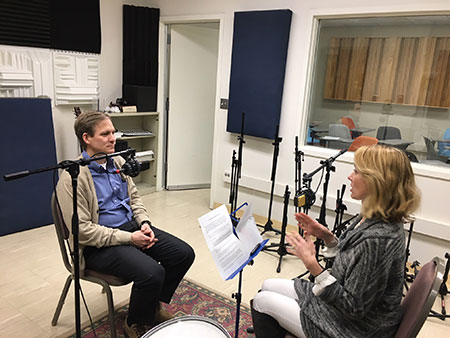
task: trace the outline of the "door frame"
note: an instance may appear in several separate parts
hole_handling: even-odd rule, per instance
[[[168,126],[166,106],[166,101],[169,95],[168,91],[170,71],[169,66],[170,44],[168,46],[168,27],[172,24],[206,23],[215,22],[219,24],[218,53],[216,80],[216,90],[214,120],[213,143],[213,159],[217,149],[218,145],[216,141],[215,132],[217,128],[217,114],[220,108],[219,104],[220,100],[220,85],[221,79],[220,75],[222,67],[223,24],[223,15],[219,14],[210,14],[212,15],[190,16],[163,16],[160,18],[159,49],[159,57],[158,102],[158,110],[160,113],[159,135],[163,135],[158,140],[158,147],[161,160],[158,161],[157,166],[158,173],[157,178],[157,190],[165,189],[166,185],[166,178],[167,149],[168,135],[167,130]],[[211,188],[216,178],[216,161],[213,160],[211,174]],[[212,206],[212,201],[209,205]]]

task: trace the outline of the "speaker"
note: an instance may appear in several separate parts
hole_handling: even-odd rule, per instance
[[[130,85],[124,84],[123,87],[123,91],[122,95],[123,99],[127,101],[129,105],[136,105],[139,112],[156,112],[157,94],[157,87],[147,86]]]

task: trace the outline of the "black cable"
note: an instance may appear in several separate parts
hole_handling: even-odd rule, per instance
[[[319,182],[315,191],[314,192],[315,195],[320,187],[323,177],[324,171],[325,171],[323,167],[322,169],[321,176]]]

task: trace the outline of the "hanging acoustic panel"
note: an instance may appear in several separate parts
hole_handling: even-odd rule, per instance
[[[230,81],[228,117],[227,122],[227,132],[240,133],[241,129],[242,113],[245,112],[244,134],[271,139],[275,136],[276,126],[279,124],[290,30],[292,10],[280,10],[239,12],[235,12],[232,58]]]
[[[53,187],[53,170],[34,174],[15,180],[5,181],[3,176],[9,174],[25,171],[32,171],[57,165],[51,105],[50,99],[28,98],[0,98],[0,114],[2,122],[2,135],[4,141],[0,142],[0,151],[3,155],[0,167],[0,236],[53,223],[50,204]]]

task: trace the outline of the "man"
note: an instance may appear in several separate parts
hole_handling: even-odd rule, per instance
[[[135,185],[130,177],[116,173],[116,169],[120,169],[125,161],[120,156],[91,162],[89,166],[81,166],[78,181],[79,244],[80,248],[80,274],[86,268],[117,276],[133,282],[129,305],[128,315],[123,326],[125,335],[129,338],[139,337],[147,331],[149,325],[154,325],[171,318],[171,314],[161,309],[160,300],[168,304],[179,283],[192,264],[195,256],[193,249],[185,242],[153,226],[139,196]],[[74,125],[75,132],[83,150],[82,157],[87,158],[113,153],[115,144],[115,129],[108,115],[102,112],[85,112],[78,116]],[[57,194],[66,224],[71,224],[72,210],[72,190],[70,174],[63,172],[57,186]]]

